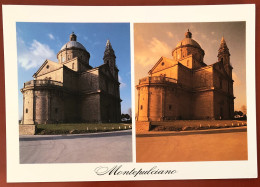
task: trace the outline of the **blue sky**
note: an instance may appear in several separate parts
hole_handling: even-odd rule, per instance
[[[33,75],[47,58],[56,62],[57,62],[56,55],[63,45],[69,41],[69,36],[73,31],[77,36],[77,41],[84,45],[84,46],[90,54],[90,64],[93,68],[103,64],[103,58],[106,42],[109,39],[115,52],[117,65],[119,70],[120,94],[122,100],[121,105],[121,109],[122,113],[127,113],[129,108],[131,107],[131,76],[130,53],[130,23],[31,23],[20,22],[16,24],[17,36],[18,81],[19,95],[19,117],[22,117],[22,95],[20,90],[23,86],[23,83],[33,79],[32,75]]]

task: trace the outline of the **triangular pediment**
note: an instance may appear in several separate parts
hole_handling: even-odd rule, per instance
[[[158,61],[148,73],[150,74],[150,75],[154,73],[165,69],[173,66],[177,64],[177,62],[176,62],[172,59],[167,58],[162,56]]]
[[[35,79],[38,76],[51,72],[62,67],[62,65],[47,59],[40,67],[33,76]]]

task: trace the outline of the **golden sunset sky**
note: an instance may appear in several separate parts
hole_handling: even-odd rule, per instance
[[[162,56],[169,58],[172,58],[171,53],[176,46],[178,42],[185,38],[185,33],[189,29],[192,34],[192,39],[198,42],[205,52],[204,61],[207,65],[217,62],[217,57],[221,39],[223,35],[224,37],[231,55],[230,60],[233,67],[234,92],[235,100],[235,110],[241,110],[241,106],[246,104],[246,52],[245,43],[246,39],[245,34],[246,25],[245,22],[212,22],[208,23],[138,23],[134,24],[134,61],[135,85],[137,85],[140,78],[148,76],[148,72]],[[137,101],[137,92],[135,88],[135,98]],[[247,63],[253,63],[252,61]]]

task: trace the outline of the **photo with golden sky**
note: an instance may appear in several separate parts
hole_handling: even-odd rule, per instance
[[[218,49],[219,49],[222,36],[224,36],[226,42],[230,52],[230,61],[233,67],[233,72],[232,76],[234,81],[234,97],[236,97],[234,101],[234,111],[240,111],[243,105],[246,106],[246,52],[245,45],[246,39],[245,35],[246,26],[246,22],[209,22],[204,23],[200,22],[201,23],[134,23],[134,61],[135,85],[138,85],[138,80],[148,75],[148,72],[157,62],[162,56],[172,59],[172,51],[181,40],[185,38],[185,34],[189,28],[193,39],[198,42],[201,47],[205,52],[204,61],[208,66],[216,62],[217,62]],[[135,97],[136,99],[135,106],[137,106],[137,91],[135,88]]]

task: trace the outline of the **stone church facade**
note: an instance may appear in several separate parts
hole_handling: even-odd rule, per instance
[[[138,106],[137,121],[163,121],[181,119],[189,120],[202,119],[232,119],[234,111],[234,101],[232,71],[233,68],[230,62],[230,54],[226,42],[223,37],[222,37],[217,57],[218,58],[217,62],[210,65],[205,64],[203,59],[205,54],[204,50],[200,46],[196,41],[192,39],[192,34],[189,30],[185,34],[185,38],[181,41],[180,41],[172,52],[172,59],[161,57],[149,72],[149,76],[143,78],[139,80],[139,83],[136,87],[138,91]]]
[[[81,43],[77,42],[77,37],[73,32],[70,36],[70,41],[65,44],[57,54],[58,63],[47,59],[33,76],[35,79],[25,83],[21,91],[23,95],[23,115],[22,124],[44,124],[55,123],[78,122],[119,122],[121,114],[121,102],[119,90],[118,72],[119,71],[116,65],[116,58],[115,53],[109,40],[107,41],[103,58],[104,63],[98,67],[94,68],[89,64],[90,54]]]

